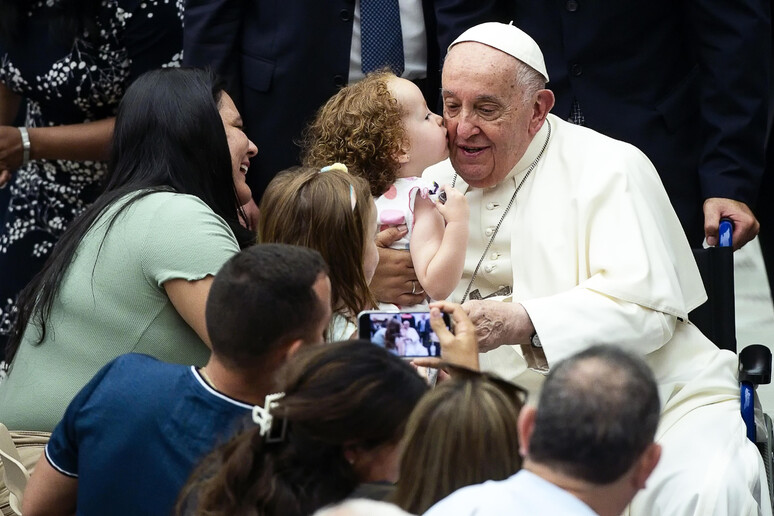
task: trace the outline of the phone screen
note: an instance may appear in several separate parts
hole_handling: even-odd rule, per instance
[[[430,325],[430,316],[428,311],[385,312],[381,311],[366,311],[360,313],[358,317],[359,337],[370,341],[376,345],[383,347],[392,353],[402,357],[440,357],[440,342]],[[447,329],[449,326],[449,319],[447,314],[443,314]]]

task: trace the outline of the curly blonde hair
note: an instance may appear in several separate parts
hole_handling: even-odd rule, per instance
[[[408,142],[402,119],[402,111],[397,99],[390,93],[388,82],[397,77],[389,71],[379,71],[368,74],[362,81],[344,87],[319,109],[314,120],[307,128],[302,139],[302,160],[305,165],[317,168],[336,162],[344,163],[352,173],[368,180],[373,197],[381,196],[395,181],[399,167],[398,157]]]

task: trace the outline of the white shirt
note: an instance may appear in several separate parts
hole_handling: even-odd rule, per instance
[[[555,485],[526,470],[522,470],[507,479],[500,481],[489,481],[482,484],[464,487],[437,503],[426,512],[424,516],[536,516],[540,515],[585,516],[598,516],[595,512],[579,499]]]

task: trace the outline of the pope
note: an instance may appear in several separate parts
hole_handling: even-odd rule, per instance
[[[511,25],[488,23],[472,27],[451,44],[442,72],[443,107],[451,158],[427,170],[424,175],[441,184],[452,184],[466,195],[470,208],[470,230],[463,278],[451,299],[462,304],[475,324],[482,352],[481,366],[538,391],[545,372],[558,361],[595,344],[613,344],[643,356],[656,376],[662,408],[657,438],[663,449],[662,461],[628,509],[632,515],[744,515],[771,514],[765,482],[761,482],[762,462],[755,446],[747,440],[739,409],[735,354],[717,349],[688,319],[688,313],[707,299],[688,243],[653,164],[637,148],[550,115],[555,96],[545,86],[549,79],[540,48],[526,33]]]

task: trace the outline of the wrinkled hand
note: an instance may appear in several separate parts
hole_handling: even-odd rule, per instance
[[[23,147],[21,135],[18,128],[11,126],[0,126],[0,170],[9,171],[15,170],[22,164],[23,154]]]
[[[460,192],[449,185],[442,185],[441,190],[446,193],[446,203],[436,203],[436,207],[443,217],[446,223],[459,222],[467,224],[469,216],[469,209],[466,197]]]
[[[405,306],[418,304],[425,300],[424,291],[417,279],[409,251],[390,249],[389,245],[406,235],[408,230],[404,224],[396,227],[392,227],[378,233],[376,237],[376,242],[379,254],[379,262],[375,273],[370,285],[371,289],[378,301]],[[413,288],[416,294],[412,294]]]
[[[475,334],[478,340],[480,352],[484,352],[492,350],[502,345],[529,344],[531,335],[536,331],[526,311],[521,304],[487,300],[465,302],[462,307],[470,318],[475,327]]]
[[[441,361],[475,370],[479,369],[478,347],[473,323],[459,304],[443,301],[430,303],[430,325],[440,340],[441,358],[430,357],[414,359],[411,363],[426,367],[438,367]],[[446,328],[441,312],[447,313],[451,315],[454,327],[454,334]]]
[[[731,199],[723,198],[708,198],[703,205],[703,210],[705,219],[704,230],[708,245],[715,246],[718,242],[718,229],[721,218],[729,218],[734,224],[734,229],[732,237],[733,250],[738,250],[758,234],[760,224],[750,209],[745,203]]]

